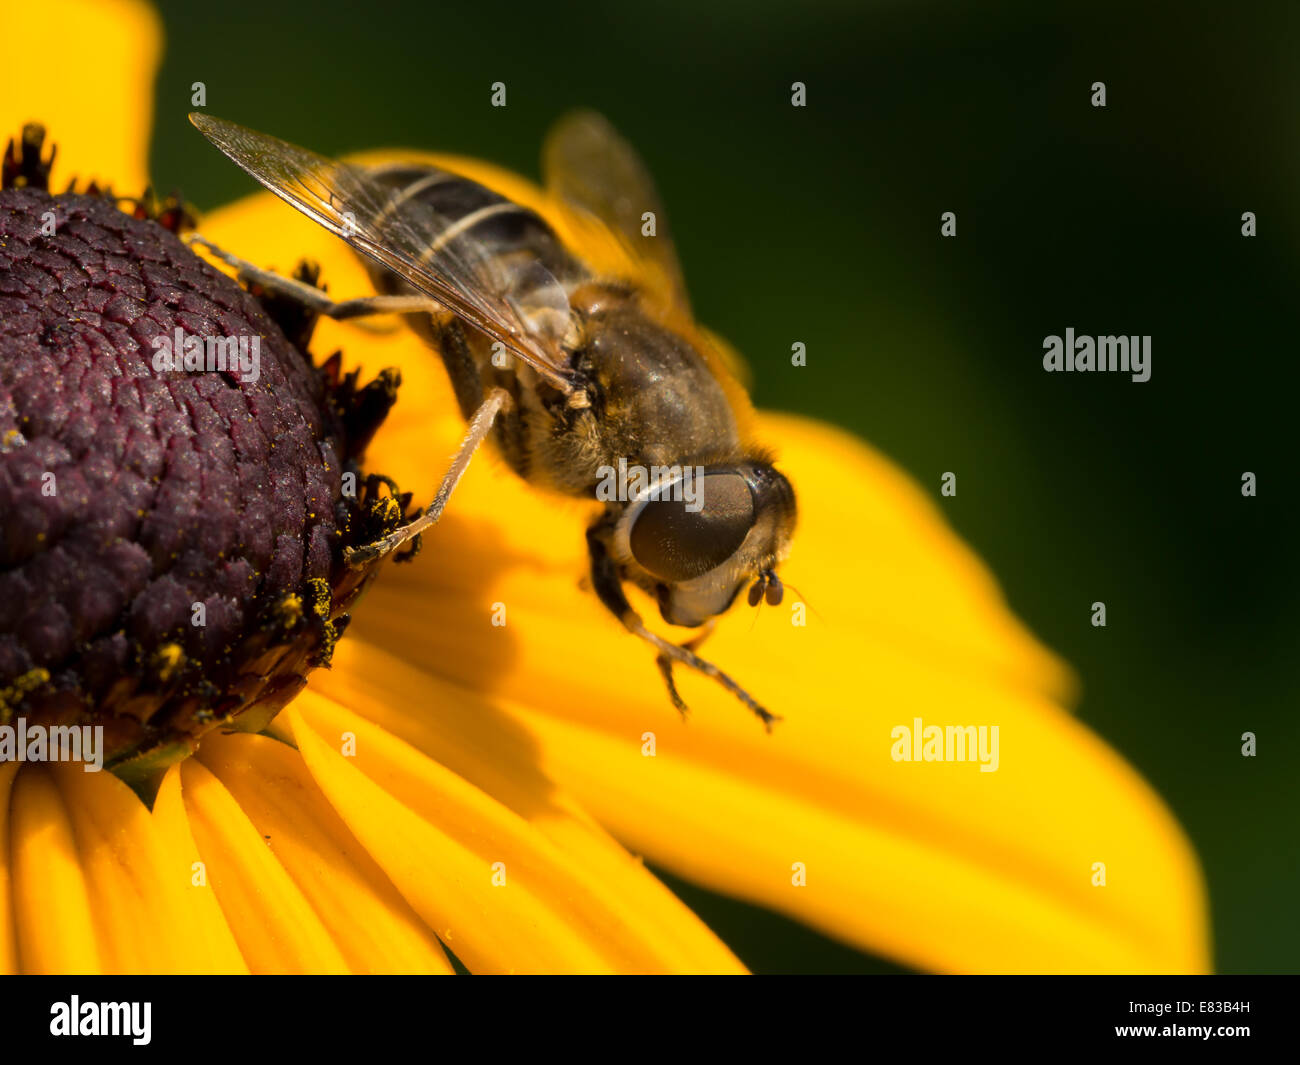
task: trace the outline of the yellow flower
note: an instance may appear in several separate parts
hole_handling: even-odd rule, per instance
[[[761,416],[800,494],[801,524],[785,575],[816,607],[802,627],[777,610],[725,618],[709,651],[786,718],[770,737],[723,691],[691,675],[680,679],[693,716],[684,726],[668,703],[653,664],[584,587],[583,507],[544,497],[480,454],[415,565],[389,568],[361,603],[333,661],[262,735],[209,733],[195,756],[169,770],[151,810],[116,778],[66,765],[0,766],[0,972],[451,971],[444,945],[472,971],[740,972],[737,958],[632,855],[640,855],[683,878],[792,916],[837,939],[919,968],[941,971],[1203,971],[1209,967],[1204,891],[1196,858],[1170,813],[1137,773],[1063,709],[1074,684],[1068,671],[1009,614],[990,575],[905,474],[848,434],[798,417]],[[138,3],[65,4],[58,50],[18,50],[6,62],[0,128],[16,134],[23,121],[44,121],[60,150],[56,174],[110,181],[119,193],[143,187],[151,85],[162,37],[155,17]],[[427,498],[463,429],[438,361],[405,329],[380,336],[323,321],[312,346],[374,370],[396,364],[405,378],[397,403],[366,461]],[[366,292],[365,273],[338,240],[262,193],[204,218],[203,235],[242,256],[285,271],[302,257],[317,259],[335,296]],[[924,725],[998,725],[1002,743],[996,773],[969,763],[895,761],[894,729]],[[13,40],[47,33],[49,7],[13,5],[6,17]],[[478,178],[523,197],[540,195],[510,175],[464,160]],[[506,627],[489,622],[496,603],[507,607]],[[196,134],[194,155],[219,163]]]

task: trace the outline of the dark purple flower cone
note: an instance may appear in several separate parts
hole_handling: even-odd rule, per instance
[[[212,726],[262,727],[303,685],[310,667],[327,662],[349,605],[370,575],[343,567],[341,549],[371,541],[401,520],[408,501],[381,494],[377,479],[359,478],[354,460],[393,401],[396,379],[388,374],[364,390],[339,375],[337,356],[319,370],[293,345],[253,296],[198,258],[160,224],[129,216],[104,197],[49,194],[32,187],[0,190],[0,723],[103,725],[109,761],[153,767],[184,753]],[[157,368],[161,337],[174,342],[178,328],[184,337],[245,338],[247,360],[255,337],[260,347],[255,371]]]

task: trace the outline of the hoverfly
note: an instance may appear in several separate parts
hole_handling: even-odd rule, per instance
[[[541,214],[461,175],[429,165],[395,164],[369,167],[334,161],[267,135],[197,112],[189,117],[202,134],[267,189],[345,241],[366,259],[377,295],[335,303],[319,289],[264,271],[193,237],[263,287],[293,294],[321,313],[337,318],[401,312],[441,356],[469,429],[428,510],[380,541],[353,551],[347,561],[357,565],[388,553],[437,522],[475,449],[489,434],[517,475],[542,488],[605,502],[604,510],[587,532],[592,584],[600,600],[628,630],[653,646],[673,704],[686,713],[671,672],[675,662],[721,682],[770,728],[775,716],[695,649],[747,584],[749,605],[780,603],[784,589],[775,569],[787,554],[796,516],[793,488],[764,452],[742,440],[740,420],[748,401],[725,369],[717,347],[692,322],[679,268],[652,182],[635,152],[602,117],[582,111],[559,122],[543,152],[547,191],[555,202],[621,246],[633,268],[616,277],[590,267]],[[704,630],[680,646],[649,630],[623,592],[629,581],[653,596],[666,623]],[[612,468],[654,471],[631,491],[603,496],[597,488]],[[654,214],[656,236],[642,236],[647,212]],[[694,501],[680,489],[695,471]]]

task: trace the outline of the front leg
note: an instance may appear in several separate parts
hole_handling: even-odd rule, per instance
[[[422,295],[375,295],[335,301],[322,289],[292,277],[287,277],[259,267],[224,250],[197,233],[191,233],[186,239],[187,243],[202,247],[219,260],[236,269],[238,279],[246,284],[256,284],[269,291],[293,298],[309,309],[334,320],[346,320],[386,314],[443,313],[444,307],[430,297]]]
[[[345,548],[344,560],[349,567],[360,568],[390,553],[438,522],[452,493],[466,471],[474,453],[489,433],[498,414],[513,403],[511,395],[502,388],[492,388],[487,393],[482,403],[470,420],[466,433],[448,469],[432,502],[420,516],[377,541],[357,548]]]
[[[656,658],[656,663],[664,680],[671,700],[685,719],[690,709],[679,694],[673,673],[673,659],[661,652]],[[684,651],[695,652],[707,639],[714,629],[716,619],[709,619],[704,628],[690,639],[678,645]]]
[[[698,646],[709,633],[711,628],[681,647],[647,630],[640,616],[628,601],[622,587],[622,581],[605,540],[609,529],[602,519],[587,530],[587,535],[593,588],[603,604],[630,632],[654,646],[658,652],[657,661],[665,678],[670,698],[677,709],[685,716],[688,708],[678,693],[672,678],[671,665],[676,662],[712,678],[733,694],[761,720],[770,734],[774,722],[781,719],[768,711],[734,680],[713,664],[695,654],[693,647]]]

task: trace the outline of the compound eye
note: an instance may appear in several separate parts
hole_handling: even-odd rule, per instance
[[[688,509],[688,501],[669,498],[649,501],[637,516],[630,531],[630,547],[637,562],[659,579],[670,582],[680,582],[702,575],[729,559],[743,543],[754,522],[754,505],[749,487],[741,475],[729,474],[707,475],[699,481],[698,509]]]

